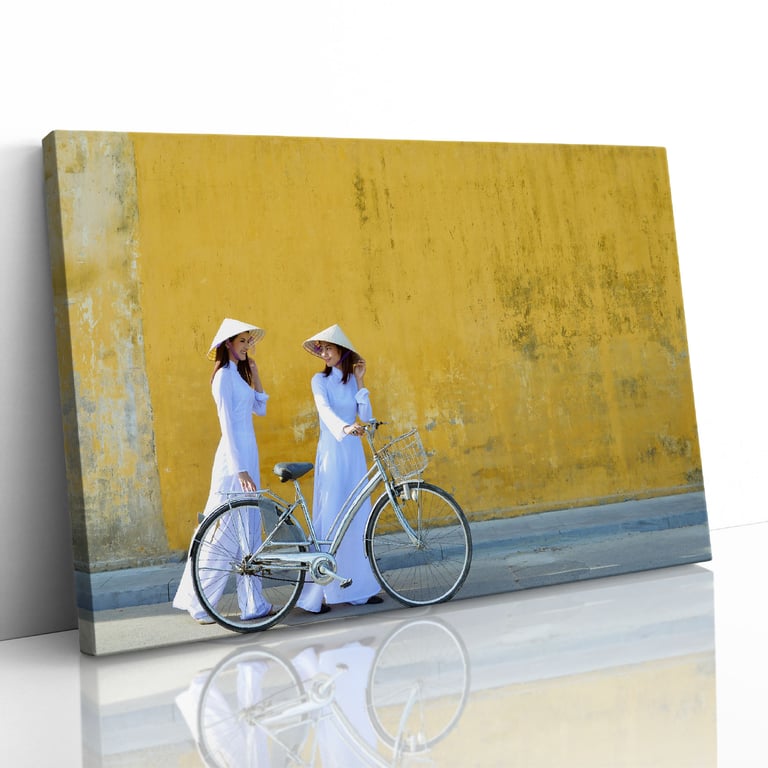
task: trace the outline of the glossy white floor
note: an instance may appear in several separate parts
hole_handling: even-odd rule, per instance
[[[495,766],[726,767],[768,766],[765,723],[768,670],[764,653],[768,640],[763,591],[768,522],[712,531],[713,562],[448,604],[424,611],[404,610],[379,616],[172,648],[95,659],[80,655],[75,631],[0,643],[3,762],[8,766],[191,766],[378,765]]]

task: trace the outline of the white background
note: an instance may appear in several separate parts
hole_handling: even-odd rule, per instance
[[[766,463],[766,424],[763,391],[766,196],[765,43],[758,3],[618,2],[434,2],[430,1],[240,2],[12,2],[0,12],[3,117],[0,123],[0,326],[6,357],[0,381],[2,416],[0,467],[0,639],[56,631],[75,626],[51,291],[45,225],[41,139],[53,129],[69,129],[663,146],[668,158],[706,490],[712,529],[765,520],[761,481]],[[297,291],[319,289],[297,282]]]

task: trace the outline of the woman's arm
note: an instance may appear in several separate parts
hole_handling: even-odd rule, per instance
[[[357,413],[361,421],[368,422],[373,419],[369,391],[364,385],[364,378],[366,371],[366,367],[365,360],[361,358],[355,363],[354,370],[354,374],[358,389],[355,397],[357,405]]]
[[[373,419],[372,408],[370,401],[370,394],[367,388],[359,389],[356,395],[357,411],[358,416],[362,422],[369,422]]]
[[[257,364],[254,358],[248,356],[248,362],[251,374],[251,387],[257,392],[262,393],[264,392]]]
[[[263,417],[266,413],[266,404],[269,396],[264,391],[256,361],[249,356],[248,361],[252,378],[251,385],[254,391],[253,413]]]
[[[244,451],[240,448],[236,436],[238,432],[234,429],[233,414],[233,381],[230,374],[225,373],[225,369],[219,369],[214,377],[212,389],[220,424],[223,446],[229,457],[229,465],[238,476],[243,491],[254,492],[258,489],[248,470],[245,466]],[[239,372],[234,373],[240,378]]]
[[[348,432],[344,429],[350,424],[343,419],[334,411],[329,402],[327,392],[327,388],[329,379],[321,375],[315,375],[311,381],[311,387],[319,417],[320,419],[333,435],[337,441],[341,441]]]

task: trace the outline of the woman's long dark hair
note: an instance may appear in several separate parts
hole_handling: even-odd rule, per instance
[[[342,346],[335,344],[340,353],[341,358],[340,360],[342,375],[342,383],[346,384],[353,372],[355,363],[361,358],[358,354]],[[331,375],[332,367],[326,365],[322,375],[327,376]]]
[[[214,377],[219,368],[227,367],[230,363],[229,352],[225,343],[221,343],[216,350],[216,354],[215,363],[211,379],[212,382]],[[247,354],[244,361],[238,361],[237,366],[237,371],[250,387],[252,384],[252,376]],[[229,338],[231,342],[238,335]]]

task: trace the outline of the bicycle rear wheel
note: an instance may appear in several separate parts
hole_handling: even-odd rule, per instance
[[[300,678],[293,666],[273,652],[248,648],[237,651],[220,661],[210,673],[203,686],[198,707],[198,746],[206,766],[217,768],[252,765],[256,759],[268,765],[288,765],[299,752],[311,731],[312,723],[303,708],[308,699]]]
[[[226,628],[243,633],[264,630],[281,620],[294,607],[304,583],[305,573],[297,564],[265,562],[265,557],[273,558],[307,551],[306,539],[301,528],[290,518],[282,524],[269,543],[263,543],[275,529],[277,518],[275,505],[265,500],[239,499],[221,506],[206,517],[194,536],[191,549],[193,584],[199,600],[213,619]]]
[[[367,525],[365,539],[366,551],[375,574],[385,591],[399,602],[409,606],[430,605],[449,600],[458,592],[465,580],[471,566],[472,548],[470,528],[463,511],[453,497],[441,488],[422,481],[394,486],[399,509],[408,527],[404,527],[388,496],[382,496],[375,505]]]

